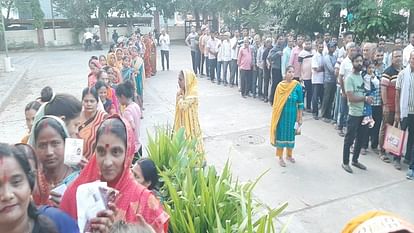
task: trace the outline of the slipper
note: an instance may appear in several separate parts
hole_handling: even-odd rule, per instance
[[[292,163],[295,163],[296,162],[294,158],[292,157],[287,157],[286,159]]]
[[[279,160],[279,165],[282,167],[286,167],[286,164],[284,160],[282,159]]]
[[[384,155],[383,155],[381,156],[380,157],[380,158],[383,162],[388,163],[392,162],[391,161],[390,158]]]

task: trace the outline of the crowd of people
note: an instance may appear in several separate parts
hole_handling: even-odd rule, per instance
[[[0,144],[0,232],[32,232],[37,233],[66,232],[70,233],[83,232],[123,232],[128,228],[132,232],[168,232],[169,215],[164,211],[158,190],[159,184],[158,171],[153,161],[142,157],[142,145],[140,141],[140,129],[143,118],[143,93],[145,80],[156,74],[156,42],[151,33],[145,35],[135,32],[129,37],[121,37],[111,46],[107,55],[93,56],[88,61],[90,72],[85,80],[85,88],[81,91],[81,101],[71,94],[55,93],[51,87],[43,87],[40,97],[27,104],[25,111],[28,133],[22,139],[21,143],[13,145]],[[107,199],[106,208],[89,217],[86,229],[80,229],[79,221],[79,187],[97,181],[106,182],[107,186],[118,193],[115,199]],[[82,155],[75,164],[67,162],[67,154],[75,145],[73,139],[81,140],[81,148],[75,149]],[[162,49],[168,48],[169,40],[164,39],[160,44],[166,43]],[[178,91],[183,95],[187,94],[185,85]],[[181,128],[177,122],[176,129]],[[179,98],[186,100],[183,96]]]
[[[201,78],[206,78],[219,85],[238,87],[243,98],[252,97],[269,103],[274,107],[271,124],[270,141],[277,148],[276,153],[280,159],[280,166],[287,166],[282,157],[283,148],[287,148],[287,159],[293,163],[292,151],[296,134],[300,134],[303,111],[312,114],[313,119],[333,124],[344,141],[342,168],[352,174],[349,158],[353,152],[351,165],[366,171],[366,166],[359,162],[359,154],[366,154],[370,144],[372,151],[379,155],[380,159],[387,163],[393,162],[396,169],[401,170],[401,160],[410,165],[406,177],[414,180],[414,119],[414,33],[410,33],[408,46],[403,46],[404,39],[398,38],[387,44],[383,37],[374,42],[365,41],[358,45],[352,32],[344,32],[341,36],[342,41],[329,33],[319,34],[314,38],[302,34],[286,33],[274,35],[258,35],[254,29],[244,28],[241,33],[237,30],[218,33],[203,25],[198,32],[194,26],[185,41],[191,49],[193,71]],[[384,148],[384,135],[389,124],[408,132],[408,138],[403,155],[387,153]]]

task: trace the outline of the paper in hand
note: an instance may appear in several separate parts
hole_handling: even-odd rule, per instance
[[[64,163],[70,166],[78,165],[80,162],[83,156],[83,139],[70,138],[66,138],[65,141],[64,161]]]

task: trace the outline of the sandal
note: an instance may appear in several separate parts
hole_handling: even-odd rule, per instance
[[[286,159],[292,163],[295,163],[296,162],[294,158],[292,157],[287,157]]]
[[[380,158],[383,162],[388,163],[392,162],[391,161],[390,158],[384,155],[381,155]]]
[[[286,167],[286,164],[284,160],[282,159],[279,160],[279,165],[282,167]]]

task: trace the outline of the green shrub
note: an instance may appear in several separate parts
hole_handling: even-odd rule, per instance
[[[170,232],[177,233],[231,233],[235,232],[246,233],[266,233],[275,232],[274,218],[286,208],[287,203],[278,208],[272,209],[253,198],[253,190],[258,181],[264,174],[255,181],[242,184],[233,179],[229,162],[227,162],[221,173],[217,172],[214,166],[200,167],[198,161],[204,156],[195,150],[196,141],[186,141],[183,128],[174,134],[170,128],[158,128],[154,137],[149,136],[149,142],[147,148],[148,155],[156,164],[160,174],[162,187],[160,191],[164,201],[164,206],[170,217]]]

